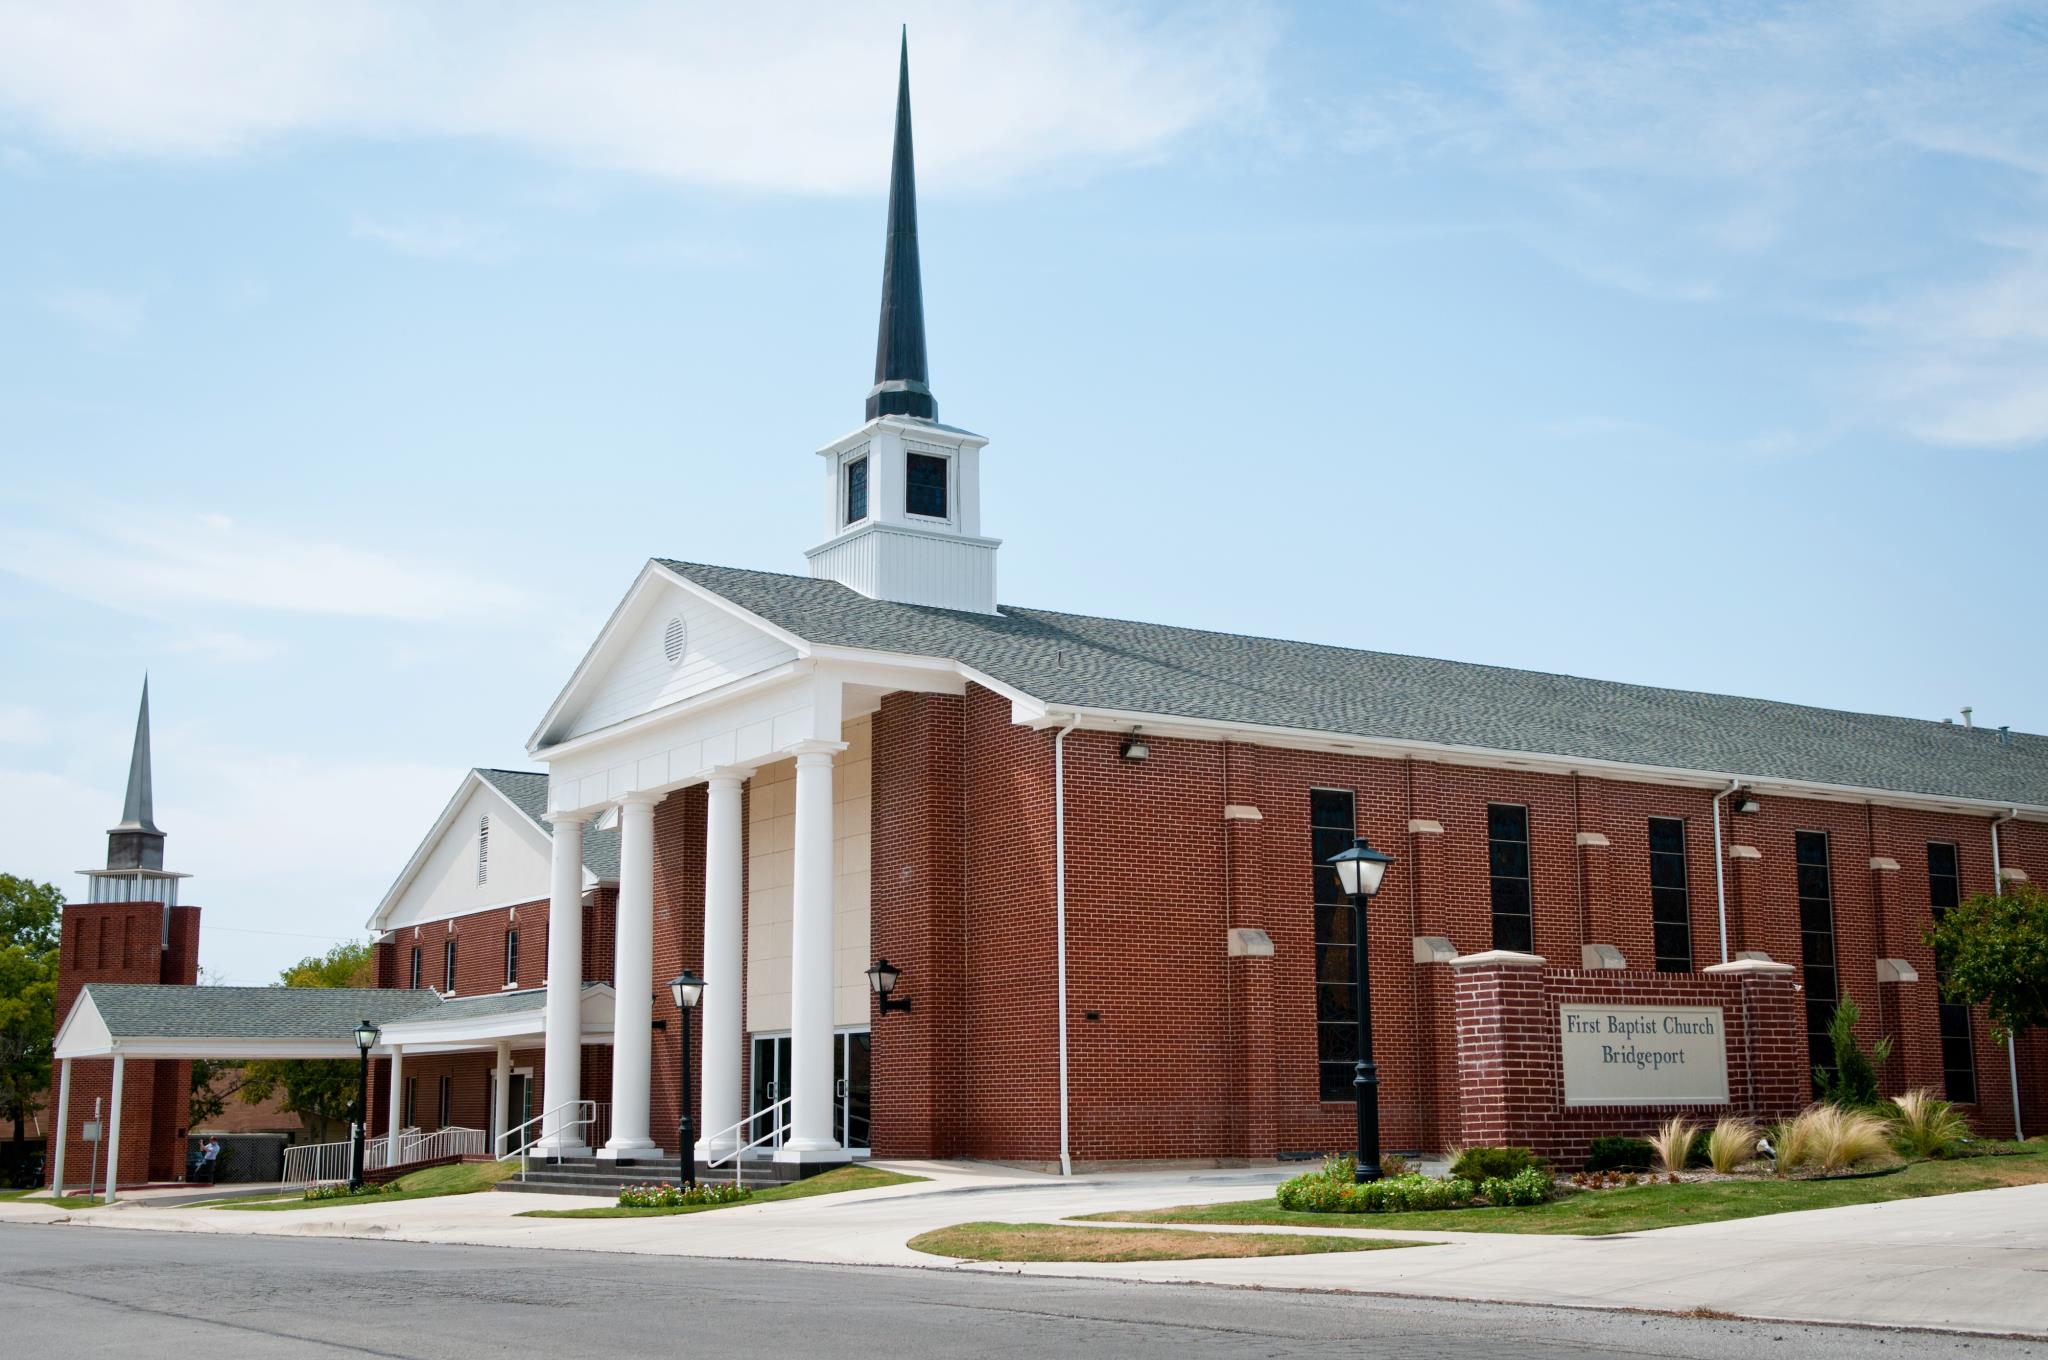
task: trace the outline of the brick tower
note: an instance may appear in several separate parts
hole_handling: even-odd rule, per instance
[[[148,687],[145,677],[121,822],[109,831],[106,868],[82,871],[89,881],[88,901],[68,904],[63,910],[57,1003],[60,1025],[85,983],[102,982],[196,985],[199,908],[177,905],[179,884],[187,875],[164,870],[165,834],[154,825]],[[140,1170],[149,1182],[182,1179],[191,1064],[182,1060],[130,1061],[126,1066],[120,1166]],[[76,1060],[70,1099],[71,1121],[65,1161],[73,1176],[93,1163],[93,1147],[83,1139],[83,1124],[94,1117],[95,1100],[102,1102],[102,1121],[111,1096],[112,1058]]]

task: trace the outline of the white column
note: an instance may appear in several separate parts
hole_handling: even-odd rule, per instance
[[[103,1202],[112,1204],[116,1197],[125,1075],[125,1056],[118,1053],[113,1057],[112,1084],[109,1121],[102,1132],[107,1148],[105,1188]]]
[[[398,1145],[396,1140],[403,1126],[404,1114],[404,1102],[403,1053],[402,1046],[393,1045],[389,1050],[389,1069],[387,1087],[387,1136],[391,1141],[389,1150],[395,1160]]]
[[[497,1045],[493,1106],[491,1114],[493,1151],[502,1155],[496,1141],[502,1139],[509,1128],[509,1085],[512,1078],[511,1057],[511,1045],[509,1040],[500,1040]]]
[[[651,1067],[654,807],[661,795],[631,795],[620,803],[620,868],[614,975],[615,996],[611,1136],[599,1156],[611,1159],[659,1156],[658,1146],[650,1137],[649,1112]]]
[[[791,1084],[790,1136],[776,1154],[779,1161],[809,1162],[846,1160],[848,1155],[833,1136],[834,897],[833,756],[844,743],[812,741],[796,748],[791,983]]]
[[[583,813],[554,813],[548,817],[552,825],[551,888],[547,950],[544,1052],[544,1091],[542,1133],[535,1150],[551,1156],[588,1156],[585,1129],[570,1123],[581,1088],[581,1022],[583,927]]]
[[[54,1156],[51,1183],[53,1195],[63,1195],[66,1144],[69,1125],[68,1117],[72,1067],[72,1059],[61,1060],[59,1075],[59,1085],[54,1148]]]
[[[711,1136],[729,1130],[742,1119],[742,1066],[744,1042],[742,936],[742,788],[746,772],[719,772],[708,781],[705,877],[704,957],[705,991],[701,1005],[703,1040],[701,1099],[704,1136],[697,1154],[700,1159],[728,1155],[742,1139],[732,1132],[714,1142]]]

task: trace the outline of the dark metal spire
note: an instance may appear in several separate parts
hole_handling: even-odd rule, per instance
[[[882,296],[876,355],[875,383],[866,400],[866,417],[894,414],[936,420],[938,407],[929,387],[917,231],[906,25],[902,38]]]
[[[145,675],[135,734],[121,824],[109,831],[108,869],[162,869],[165,834],[154,825],[148,683]]]

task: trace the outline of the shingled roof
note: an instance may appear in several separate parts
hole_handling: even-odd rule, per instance
[[[548,778],[544,772],[522,771],[478,767],[475,773],[495,788],[541,828],[544,833],[552,836],[553,826],[546,818]],[[586,869],[600,880],[617,880],[619,867],[619,836],[617,830],[599,830],[595,818],[583,825],[583,862]]]
[[[432,990],[420,989],[246,987],[89,983],[84,989],[113,1038],[178,1037],[193,1039],[349,1039],[357,1023],[366,1019],[378,1024],[427,1018],[444,1004]]]
[[[875,600],[828,580],[659,559],[662,566],[811,643],[954,659],[1046,704],[1716,773],[1932,796],[2048,807],[2048,738],[1777,702],[1008,606],[991,615]]]

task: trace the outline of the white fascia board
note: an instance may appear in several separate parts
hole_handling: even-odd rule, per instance
[[[417,1046],[428,1044],[470,1044],[495,1043],[499,1038],[538,1037],[544,1033],[545,1004],[543,998],[534,1007],[518,1011],[501,1013],[476,1019],[438,1017],[431,1020],[388,1024],[382,1029],[381,1045],[387,1047],[401,1047],[410,1052]]]
[[[115,1041],[108,1055],[117,1054],[131,1058],[198,1059],[252,1061],[267,1059],[357,1059],[358,1051],[352,1039],[272,1038],[200,1039],[171,1036],[124,1037]],[[380,1045],[372,1054],[384,1052]]]
[[[551,763],[565,757],[628,738],[643,730],[786,682],[795,677],[808,678],[815,667],[809,659],[799,658],[732,681],[717,688],[580,735],[555,745],[536,749],[530,753],[534,759]]]
[[[1047,708],[1031,726],[1061,725],[1077,716],[1081,728],[1117,732],[1140,726],[1149,735],[1205,740],[1240,738],[1267,746],[1388,758],[1423,757],[1449,764],[1560,774],[1587,773],[1624,781],[1719,789],[1735,782],[1759,792],[1819,800],[1866,803],[1965,815],[2012,814],[2024,820],[2048,821],[2048,806],[2014,805],[2008,800],[1978,799],[1774,778],[1550,754],[1337,733],[1111,709],[1061,706]]]
[[[110,1030],[92,998],[89,983],[79,994],[55,1036],[53,1058],[60,1059],[108,1055],[114,1050]]]
[[[517,908],[548,908],[551,898],[545,896],[517,898],[480,906],[472,906],[408,920],[397,926],[371,927],[382,937],[395,942],[403,940],[412,929],[464,918],[473,915],[479,916]],[[596,885],[596,879],[586,871],[585,891]]]
[[[375,933],[384,933],[392,928],[385,924],[401,898],[439,843],[452,827],[458,811],[476,786],[487,790],[500,806],[540,832],[544,840],[551,839],[551,829],[536,822],[506,796],[503,791],[472,768],[366,923],[366,928]],[[406,923],[411,925],[525,905],[546,899],[522,898],[487,906],[475,907]]]
[[[869,419],[860,426],[815,450],[819,457],[832,458],[872,439],[876,431],[886,428],[900,435],[931,443],[952,445],[957,448],[985,449],[991,438],[960,428],[893,415],[886,415]]]

